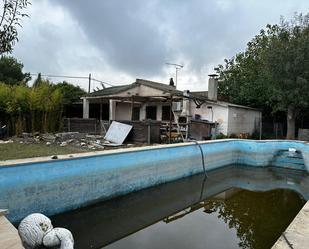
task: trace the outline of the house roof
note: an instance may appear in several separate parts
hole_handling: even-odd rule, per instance
[[[257,108],[241,105],[235,104],[228,102],[223,102],[226,103],[228,106],[233,107],[240,108],[253,110],[257,111],[261,111],[262,110]]]
[[[137,86],[142,85],[169,93],[172,95],[183,95],[183,91],[178,90],[173,86],[168,85],[163,83],[160,83],[142,79],[136,79],[136,82],[133,83],[128,85],[123,85],[110,87],[100,90],[91,93],[86,96],[89,97],[96,97],[103,96],[114,95],[133,88]]]
[[[113,95],[127,90],[132,88],[132,84],[130,85],[124,85],[109,87],[101,90],[95,91],[87,95],[87,96],[91,97],[104,96]]]
[[[140,85],[142,85],[159,90],[160,90],[171,95],[183,97],[184,96],[184,92],[176,89],[174,86],[171,86],[167,84],[141,79],[137,79],[134,83],[126,85],[122,85],[110,87],[90,93],[85,97],[101,97],[99,96],[105,97],[111,95],[117,95],[117,94],[128,90],[136,87]],[[210,104],[219,105],[227,107],[235,107],[254,110],[260,111],[259,109],[253,108],[247,106],[239,105],[223,101],[217,100],[219,101],[213,101],[208,99],[208,91],[196,91],[194,92],[190,92],[189,96],[193,99],[198,99],[202,101],[204,101]]]
[[[223,106],[228,107],[233,107],[247,109],[251,110],[260,111],[260,109],[247,106],[241,105],[236,104],[225,101],[222,100],[221,96],[218,95],[218,99],[217,101],[209,100],[208,97],[208,91],[194,91],[196,92],[191,92],[191,96],[195,97],[196,98],[201,99],[205,101],[210,104],[214,104]]]
[[[193,95],[204,97],[208,97],[208,91],[195,91],[191,92]]]
[[[183,92],[179,90],[178,90],[173,86],[167,85],[169,84],[160,83],[152,81],[150,81],[142,79],[136,79],[136,80],[135,84],[139,84],[153,88],[166,92],[168,92],[173,95],[183,95]]]

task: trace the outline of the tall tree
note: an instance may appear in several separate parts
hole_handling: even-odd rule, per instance
[[[17,27],[21,25],[21,19],[26,16],[29,16],[25,12],[25,10],[30,3],[29,0],[2,0],[2,5],[0,5],[2,8],[2,14],[0,17],[0,55],[4,53],[12,52],[13,47],[18,40],[18,34]]]
[[[282,18],[280,24],[272,25],[268,25],[256,36],[249,42],[245,51],[238,54],[230,60],[225,60],[225,65],[220,65],[218,69],[222,82],[219,88],[219,92],[230,100],[240,104],[244,104],[265,109],[270,108],[272,112],[283,111],[287,112],[287,139],[295,139],[295,120],[298,114],[309,107],[309,14],[305,15],[299,14],[294,17],[290,22],[286,21]]]
[[[0,82],[2,82],[9,85],[21,84],[25,85],[30,79],[31,78],[29,73],[23,73],[23,64],[17,61],[14,57],[2,56],[1,55],[0,62]]]
[[[65,81],[62,82],[55,85],[56,90],[57,89],[59,89],[63,97],[63,105],[70,105],[75,102],[80,101],[80,97],[81,97],[87,94],[86,93],[83,89],[78,86],[76,86]]]

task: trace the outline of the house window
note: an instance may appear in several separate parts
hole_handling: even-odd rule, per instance
[[[109,104],[102,104],[102,111],[101,115],[102,113],[101,118],[103,120],[109,120]]]
[[[132,118],[132,120],[140,120],[140,107],[133,107]]]
[[[167,121],[171,120],[170,119],[170,106],[162,106],[162,120]]]
[[[89,106],[89,118],[95,118],[101,120],[99,119],[105,120],[109,120],[109,104],[104,104],[106,103],[101,104],[97,103],[90,103]]]
[[[157,107],[155,106],[147,106],[146,109],[146,119],[156,120],[157,118],[156,119],[157,115]]]

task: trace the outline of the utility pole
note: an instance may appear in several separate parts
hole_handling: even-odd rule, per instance
[[[91,83],[91,73],[89,73],[89,82],[88,89],[88,93],[90,93]]]
[[[166,63],[166,65],[173,66],[174,66],[176,71],[175,76],[176,76],[175,81],[175,86],[177,89],[177,82],[178,74],[178,70],[182,69],[184,66],[184,65],[172,63]]]

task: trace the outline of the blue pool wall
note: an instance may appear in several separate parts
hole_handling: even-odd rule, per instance
[[[93,203],[138,190],[203,172],[202,157],[203,153],[206,171],[233,164],[241,164],[256,167],[275,166],[295,169],[309,172],[309,143],[294,141],[262,141],[240,140],[216,140],[218,141],[199,142],[199,146],[194,143],[189,143],[119,150],[103,152],[93,155],[87,154],[61,160],[35,160],[35,162],[19,160],[15,162],[4,162],[0,168],[0,208],[10,209],[8,217],[12,222],[18,221],[27,215],[34,212],[40,212],[47,215],[51,215],[78,208]],[[289,148],[295,148],[301,156],[300,160],[285,156]]]

